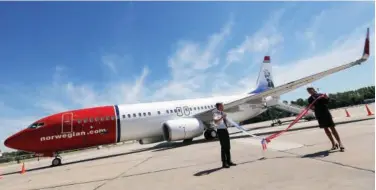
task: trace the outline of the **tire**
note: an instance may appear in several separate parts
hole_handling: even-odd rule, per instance
[[[61,165],[61,159],[59,158],[54,158],[52,161],[52,165],[53,167]]]
[[[215,130],[211,129],[209,129],[204,132],[204,136],[206,140],[211,140],[217,138],[217,134]]]

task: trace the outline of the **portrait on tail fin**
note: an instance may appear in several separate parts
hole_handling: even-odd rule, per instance
[[[274,88],[274,84],[272,78],[271,80],[271,75],[269,71],[268,70],[264,70],[264,75],[267,82],[267,86],[270,88]]]

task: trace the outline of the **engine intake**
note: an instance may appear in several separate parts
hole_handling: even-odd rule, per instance
[[[170,141],[175,141],[189,139],[197,137],[203,134],[204,128],[205,130],[204,124],[199,120],[195,118],[180,118],[182,119],[171,120],[167,121],[162,124],[164,139],[169,142]]]

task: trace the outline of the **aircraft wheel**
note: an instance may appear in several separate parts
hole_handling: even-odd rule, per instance
[[[217,137],[217,135],[216,131],[212,129],[209,129],[204,132],[204,136],[206,140],[211,140]]]
[[[54,167],[60,165],[61,165],[61,159],[59,158],[54,158],[52,162],[52,166]]]
[[[217,132],[215,130],[211,130],[210,133],[210,137],[214,139],[215,138],[217,138]]]

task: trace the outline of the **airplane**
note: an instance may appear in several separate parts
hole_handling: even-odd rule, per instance
[[[138,140],[140,144],[145,144],[166,141],[177,141],[190,142],[195,138],[204,135],[205,139],[212,140],[217,137],[216,130],[212,126],[212,112],[215,108],[214,104],[221,101],[224,105],[224,110],[232,121],[239,122],[259,115],[268,109],[268,106],[287,106],[279,101],[279,96],[327,76],[363,63],[369,59],[369,29],[368,27],[362,57],[349,63],[330,69],[275,87],[273,80],[269,55],[265,57],[256,84],[256,88],[248,93],[224,96],[168,101],[131,104],[110,105],[70,110],[50,115],[36,121],[24,129],[7,138],[3,143],[10,148],[34,153],[39,156],[54,157],[51,167],[63,164],[59,152],[69,150],[93,147],[109,144],[115,144],[121,142]]]

